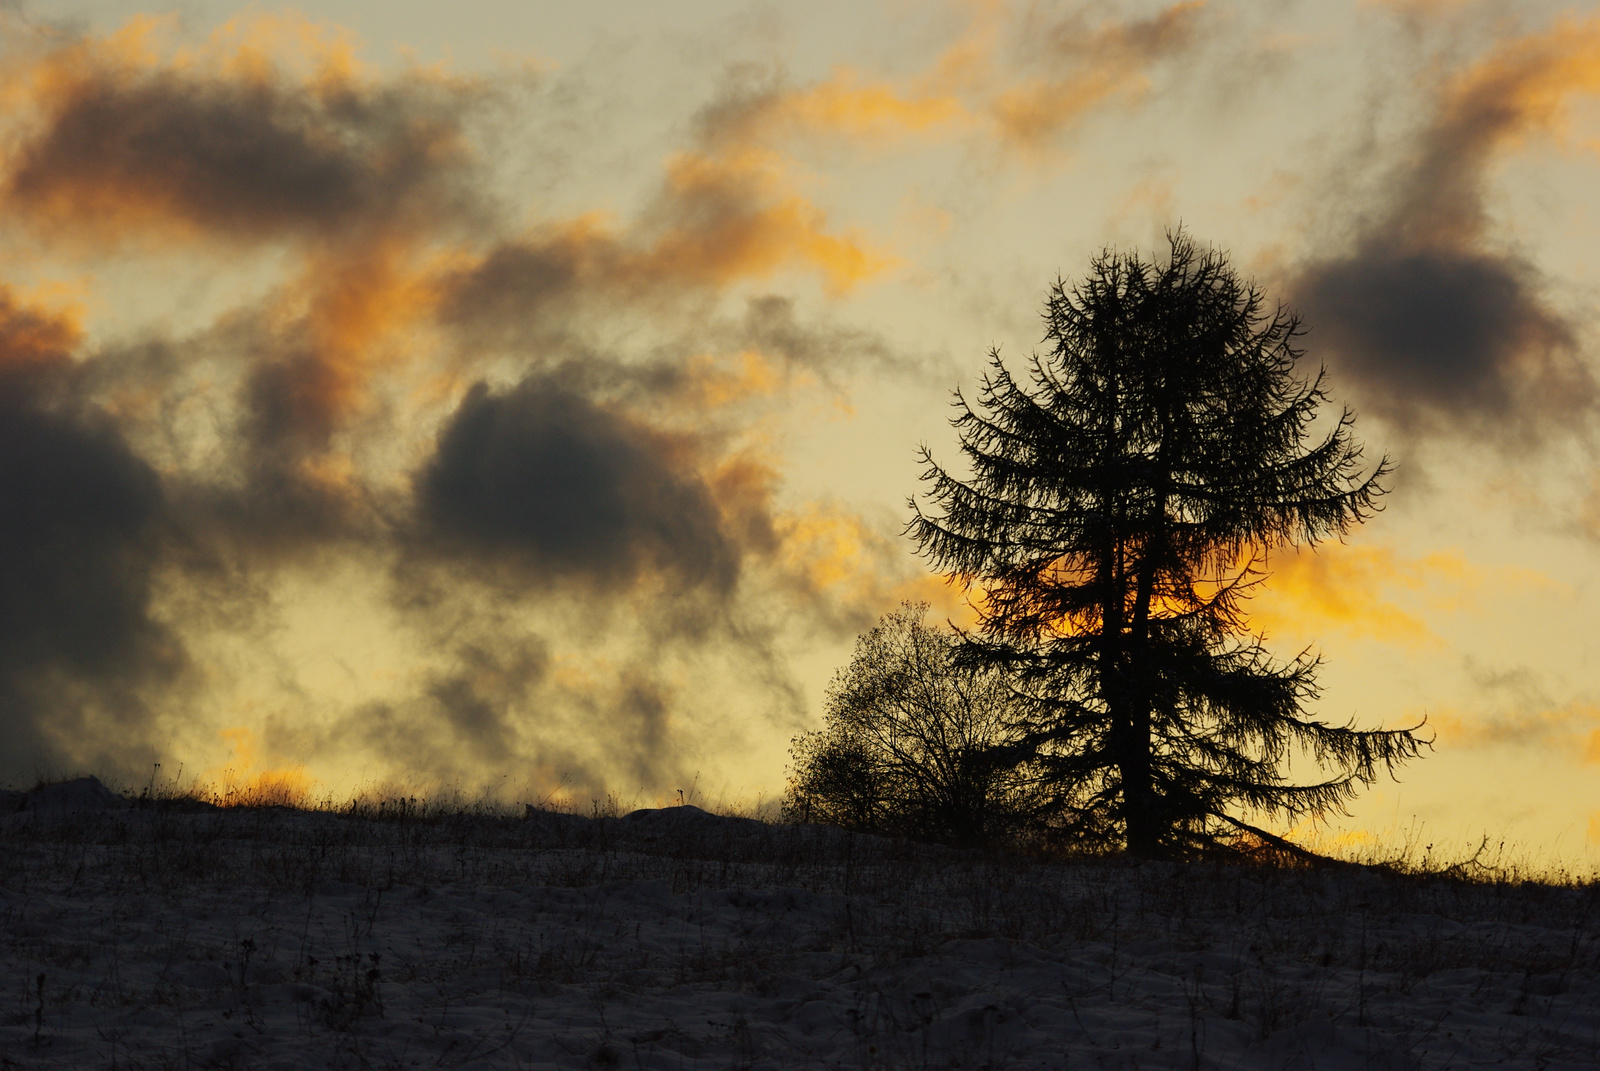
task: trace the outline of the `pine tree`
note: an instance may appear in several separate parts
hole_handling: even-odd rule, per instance
[[[974,407],[957,391],[953,421],[972,475],[963,481],[922,450],[929,512],[914,499],[908,531],[932,565],[968,587],[981,619],[960,653],[968,663],[1004,668],[1014,685],[1028,749],[1047,772],[1061,821],[1079,832],[1148,856],[1174,855],[1217,844],[1243,831],[1268,836],[1245,819],[1258,814],[1289,818],[1340,810],[1356,791],[1427,746],[1414,729],[1365,731],[1308,718],[1320,659],[1308,651],[1285,663],[1272,660],[1243,617],[1243,601],[1263,578],[1268,552],[1342,536],[1373,513],[1391,465],[1385,457],[1366,472],[1348,409],[1312,434],[1326,398],[1323,372],[1308,380],[1296,375],[1300,319],[1237,276],[1223,253],[1197,247],[1179,231],[1164,265],[1108,250],[1094,259],[1085,282],[1052,286],[1044,312],[1048,351],[1029,360],[1027,383],[1017,382],[994,350]],[[1308,782],[1289,776],[1292,762],[1310,759],[1318,771]]]

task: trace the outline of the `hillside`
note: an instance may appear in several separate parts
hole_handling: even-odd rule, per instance
[[[218,810],[182,800],[140,805],[80,783],[7,800],[0,834],[0,1068],[1142,1068],[1580,1068],[1600,1063],[1600,900],[1594,888],[1406,875],[1373,868],[1286,869],[1261,865],[1041,861],[932,848],[812,827],[772,826],[683,807],[595,819],[529,809],[525,816],[433,810],[406,801],[344,813],[277,808]]]

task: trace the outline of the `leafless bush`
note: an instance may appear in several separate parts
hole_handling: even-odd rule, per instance
[[[953,631],[924,625],[928,604],[907,603],[859,638],[850,664],[836,675],[828,690],[824,729],[794,738],[787,816],[796,821],[829,823],[849,830],[913,837],[967,846],[996,843],[1026,827],[1039,812],[1042,802],[1016,739],[1010,688],[999,671],[962,667],[953,658],[959,638]]]

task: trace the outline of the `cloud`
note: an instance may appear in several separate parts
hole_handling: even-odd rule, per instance
[[[1269,633],[1314,637],[1330,630],[1350,636],[1415,647],[1442,643],[1426,622],[1425,612],[1454,614],[1478,605],[1479,593],[1492,585],[1495,590],[1555,586],[1548,578],[1532,570],[1512,568],[1491,569],[1475,565],[1455,551],[1438,552],[1415,558],[1406,558],[1392,547],[1330,543],[1318,548],[1302,548],[1272,555],[1263,584],[1246,607],[1250,628]]]
[[[699,137],[663,161],[658,182],[631,214],[508,219],[496,203],[475,117],[497,88],[428,72],[370,73],[339,36],[293,18],[239,22],[193,50],[172,46],[149,20],[107,39],[36,33],[0,75],[10,102],[0,194],[7,239],[45,264],[119,272],[179,256],[216,274],[205,303],[118,333],[6,301],[0,303],[0,597],[0,747],[18,777],[39,763],[135,775],[146,760],[217,767],[218,728],[260,744],[261,762],[235,754],[235,780],[251,791],[288,793],[343,762],[435,779],[511,773],[599,786],[679,777],[697,739],[726,754],[752,719],[796,725],[802,700],[787,650],[873,617],[898,599],[898,588],[868,575],[888,559],[866,553],[827,571],[828,546],[781,504],[783,473],[766,420],[796,394],[898,359],[878,337],[834,324],[762,284],[814,280],[826,302],[894,268],[894,255],[826,213],[812,181],[783,153],[750,142]],[[326,654],[326,681],[294,654],[284,621],[306,614],[308,587],[374,608],[370,652]],[[842,122],[846,87],[799,110],[795,122]]]
[[[1568,99],[1600,90],[1600,19],[1564,20],[1547,32],[1509,40],[1464,70],[1445,76],[1436,88],[1431,117],[1396,164],[1383,201],[1362,226],[1348,253],[1308,263],[1294,288],[1296,303],[1306,312],[1314,348],[1330,354],[1343,381],[1354,382],[1361,406],[1410,436],[1488,435],[1504,442],[1527,442],[1558,428],[1583,427],[1591,418],[1600,387],[1579,350],[1580,327],[1550,303],[1542,276],[1527,259],[1492,242],[1486,199],[1490,166],[1505,153],[1534,138],[1561,135]]]
[[[548,636],[530,627],[525,600],[459,579],[432,592],[427,605],[406,608],[423,642],[441,654],[415,675],[415,685],[393,698],[360,704],[321,728],[309,719],[293,719],[277,727],[276,750],[283,753],[362,754],[422,792],[440,784],[483,785],[506,780],[515,791],[584,801],[624,786],[654,788],[680,781],[710,757],[695,753],[690,740],[718,738],[728,746],[743,730],[725,721],[718,708],[724,697],[704,678],[751,671],[751,637],[723,629],[714,638],[726,647],[726,664],[707,665],[704,656],[713,645],[671,629],[657,633],[648,620],[640,623],[654,644],[631,635],[627,622],[609,622],[594,633],[579,625],[580,643],[564,643],[558,633],[576,628],[544,623]],[[767,695],[743,706],[736,721],[746,726],[766,714]]]
[[[1002,90],[992,102],[992,113],[1002,135],[1018,146],[1034,150],[1081,121],[1089,112],[1119,98],[1137,103],[1151,88],[1150,70],[1160,62],[1188,51],[1203,37],[1206,16],[1204,0],[1174,4],[1149,17],[1125,21],[1107,20],[1092,26],[1083,12],[1039,25],[1027,19],[1021,29],[1021,55],[1040,71]]]
[[[187,537],[204,553],[241,567],[306,558],[343,541],[384,542],[384,523],[373,511],[393,490],[374,482],[362,455],[381,446],[392,403],[380,386],[407,363],[406,336],[423,334],[417,315],[427,302],[408,303],[406,281],[393,279],[378,256],[365,255],[234,313],[192,336],[157,337],[136,345],[112,345],[88,355],[82,366],[87,386],[117,402],[152,457],[171,470],[169,492]],[[122,399],[154,398],[139,409]]]
[[[355,710],[341,723],[338,733],[358,741],[361,749],[386,759],[395,768],[447,777],[487,770],[502,771],[530,758],[519,727],[548,672],[550,654],[545,644],[536,637],[515,632],[494,636],[484,632],[457,644],[449,667],[428,672],[416,694],[395,702],[374,702]]]
[[[213,557],[297,554],[328,539],[370,539],[369,494],[354,456],[359,425],[383,415],[374,384],[409,357],[438,300],[433,285],[452,246],[492,221],[494,211],[471,145],[470,122],[491,94],[482,83],[414,69],[383,77],[363,70],[344,34],[294,16],[259,16],[229,23],[197,48],[172,45],[162,20],[138,19],[106,39],[39,30],[5,72],[12,108],[7,156],[0,170],[0,206],[9,222],[55,252],[88,244],[94,253],[183,249],[228,270],[242,254],[259,279],[252,298],[186,338],[154,329],[146,339],[103,344],[83,361],[78,388],[112,402],[157,398],[155,412],[131,420],[148,450],[161,424],[163,462],[176,468],[167,491],[187,536]],[[218,437],[203,465],[193,469],[194,442]],[[194,410],[204,407],[209,433],[197,434]]]
[[[221,30],[206,49],[165,61],[160,55],[159,24],[141,19],[110,39],[60,39],[12,78],[13,92],[25,102],[12,113],[25,116],[6,159],[3,189],[7,209],[33,227],[109,243],[159,234],[277,243],[289,237],[319,242],[356,231],[385,230],[471,216],[476,209],[468,180],[473,169],[463,133],[464,118],[481,100],[477,85],[416,72],[388,81],[365,81],[352,66],[348,48],[301,20],[262,19]],[[273,55],[276,36],[300,47],[287,55],[310,63],[299,72]]]
[[[437,450],[416,477],[416,496],[424,539],[437,552],[504,563],[531,585],[542,586],[577,578],[602,589],[628,588],[645,574],[669,576],[676,585],[726,592],[738,581],[740,548],[725,531],[711,490],[696,472],[692,446],[600,405],[559,382],[536,378],[498,395],[481,383],[471,389],[439,435]]]
[[[744,282],[765,280],[788,270],[815,275],[830,293],[841,294],[892,269],[896,258],[855,231],[830,231],[825,213],[795,189],[784,160],[774,154],[743,149],[732,154],[685,152],[668,159],[660,188],[637,217],[624,227],[598,214],[540,224],[521,237],[496,244],[474,263],[448,274],[442,286],[440,318],[474,341],[514,345],[533,338],[566,342],[602,309],[651,313],[675,301],[694,300]]]
[[[155,579],[161,561],[165,498],[159,475],[132,452],[109,418],[71,397],[72,366],[64,349],[77,340],[71,324],[38,310],[21,307],[9,293],[0,296],[0,777],[13,780],[70,767],[125,773],[153,753],[153,712],[147,702],[149,688],[174,684],[185,658],[177,639],[152,613]]]
[[[1573,760],[1587,764],[1600,763],[1600,706],[1580,701],[1557,704],[1542,694],[1537,697],[1523,696],[1513,700],[1514,705],[1491,714],[1444,711],[1429,714],[1429,723],[1438,729],[1441,743],[1461,748],[1542,747],[1564,754]],[[1519,679],[1513,688],[1521,691]],[[1497,690],[1491,683],[1490,694]]]
[[[1145,18],[1092,20],[1084,9],[1053,17],[1032,6],[1018,18],[1002,4],[978,4],[965,31],[925,70],[898,81],[866,77],[854,67],[837,66],[826,79],[795,85],[781,71],[747,64],[731,69],[720,95],[697,117],[701,138],[720,153],[806,141],[834,140],[873,152],[902,143],[976,136],[1032,155],[1048,149],[1095,111],[1117,105],[1138,106],[1150,93],[1156,68],[1188,53],[1208,37],[1210,17],[1202,0],[1172,4]]]
[[[1350,258],[1316,266],[1303,276],[1298,291],[1313,323],[1312,342],[1337,354],[1340,378],[1358,383],[1363,407],[1410,431],[1437,434],[1535,434],[1547,419],[1565,427],[1588,412],[1596,398],[1593,376],[1576,351],[1575,328],[1548,306],[1540,293],[1542,282],[1533,268],[1514,256],[1447,247],[1396,247],[1385,239],[1364,242]]]
[[[703,139],[713,146],[772,144],[796,138],[834,137],[877,147],[906,138],[945,138],[971,128],[976,120],[968,106],[955,93],[953,84],[938,88],[936,76],[924,75],[914,86],[902,87],[883,80],[864,79],[859,70],[846,66],[835,68],[828,79],[803,85],[789,85],[778,72],[754,66],[732,68],[719,97],[699,113],[698,122]]]

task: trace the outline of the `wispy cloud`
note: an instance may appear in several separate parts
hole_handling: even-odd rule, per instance
[[[998,91],[989,107],[1004,138],[1023,148],[1036,149],[1083,120],[1088,114],[1111,103],[1138,104],[1151,89],[1151,71],[1163,62],[1187,53],[1206,33],[1208,14],[1203,0],[1173,4],[1144,19],[1093,21],[1081,12],[1057,20],[1032,14],[1024,23],[1017,51],[1028,73]]]
[[[1203,2],[1182,2],[1142,18],[1095,17],[1083,6],[1060,12],[1033,5],[1016,12],[1003,3],[974,4],[966,28],[923,69],[897,79],[868,77],[854,67],[836,67],[826,79],[795,84],[777,70],[746,66],[733,68],[721,95],[698,117],[702,136],[713,146],[774,146],[832,139],[872,153],[905,143],[966,139],[1028,156],[1047,155],[1093,114],[1138,108],[1154,89],[1157,73],[1190,55],[1206,40],[1215,20]]]

